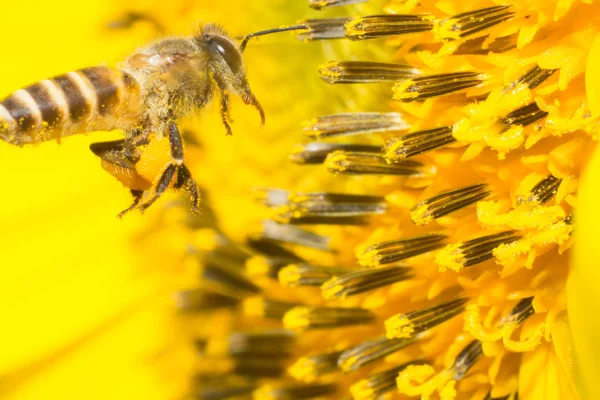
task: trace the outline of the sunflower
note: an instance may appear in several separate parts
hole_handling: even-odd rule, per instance
[[[252,398],[257,400],[327,398],[365,400],[382,398],[511,399],[594,398],[598,355],[594,339],[594,236],[597,160],[593,157],[587,174],[580,175],[592,154],[600,100],[594,89],[598,79],[594,64],[600,53],[596,5],[589,1],[524,1],[501,5],[491,1],[393,1],[384,5],[353,1],[232,3],[230,7],[180,0],[164,3],[150,0],[107,7],[105,2],[39,4],[34,11],[18,5],[5,11],[4,37],[20,32],[31,33],[9,41],[4,51],[20,55],[5,70],[4,93],[50,75],[106,61],[113,64],[137,46],[162,34],[188,34],[198,20],[221,23],[234,35],[302,20],[301,43],[285,35],[252,41],[244,54],[251,83],[268,116],[266,128],[241,102],[233,102],[233,137],[226,137],[215,107],[185,122],[187,162],[203,193],[202,214],[190,214],[188,203],[173,193],[141,216],[128,216],[123,223],[109,218],[127,204],[126,192],[101,171],[86,145],[116,134],[96,134],[29,149],[3,149],[4,186],[18,189],[19,197],[5,199],[2,218],[5,226],[4,320],[11,327],[5,331],[0,392],[11,398],[180,398],[183,394],[205,399]],[[581,239],[574,263],[569,261],[575,227]]]

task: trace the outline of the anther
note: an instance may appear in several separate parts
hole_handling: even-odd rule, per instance
[[[542,83],[554,73],[557,69],[543,69],[536,65],[535,67],[534,67],[521,77],[515,82],[506,89],[510,89],[520,84],[527,85],[530,89],[534,89]]]
[[[410,220],[417,225],[425,225],[439,218],[468,206],[488,197],[491,193],[487,184],[479,184],[465,187],[444,192],[430,198],[418,202],[410,211]]]
[[[520,325],[531,316],[535,313],[533,306],[533,297],[523,299],[517,303],[510,313],[503,318],[500,325],[511,324],[515,324]]]
[[[406,79],[410,79],[418,75],[419,71],[415,68],[408,65],[361,61],[330,61],[320,66],[319,71],[322,79],[328,83],[332,84],[343,83],[371,83],[392,82]]]
[[[395,35],[404,35],[431,31],[434,27],[434,16],[429,14],[415,15],[377,15],[353,18],[346,24],[345,29],[346,37],[352,40],[358,40],[371,39]]]
[[[321,288],[323,297],[326,299],[343,298],[359,294],[409,279],[413,276],[412,269],[403,267],[386,267],[388,268],[360,270],[337,276],[324,283]]]
[[[345,38],[344,29],[344,25],[348,22],[349,18],[345,17],[339,17],[337,18],[311,19],[305,20],[302,23],[308,26],[307,31],[300,33],[297,37],[301,40],[315,40],[338,39]]]
[[[359,113],[351,113],[337,114],[322,116],[306,122],[303,127],[309,137],[316,139],[320,139],[332,137],[369,134],[386,132],[403,131],[409,127],[400,114],[395,112],[383,113],[376,113],[363,112]]]
[[[253,332],[236,332],[224,339],[220,338],[211,338],[205,346],[205,355],[210,356],[222,356],[226,355],[238,358],[260,358],[285,359],[289,357],[296,342],[296,333],[282,329],[272,329]]]
[[[377,154],[381,152],[381,146],[354,144],[343,144],[319,142],[312,142],[307,144],[297,146],[289,157],[292,162],[299,164],[320,164],[324,162],[329,154],[338,151],[353,152],[370,153]]]
[[[525,202],[539,204],[541,205],[544,204],[553,198],[557,193],[561,183],[562,183],[562,179],[557,178],[550,174],[539,182],[536,185],[530,192],[526,198],[519,199],[521,203]]]
[[[307,286],[320,286],[322,285],[334,276],[344,274],[348,272],[349,268],[315,266],[303,263],[304,264],[295,264],[289,265],[281,269],[278,274],[279,282],[284,286],[290,287]]]
[[[416,335],[410,338],[396,339],[388,339],[384,335],[362,343],[343,352],[338,361],[338,366],[343,370],[347,372],[357,370],[364,366],[376,361],[380,360],[389,355],[403,349],[417,340],[420,339],[420,335]]]
[[[442,147],[455,142],[456,140],[453,136],[453,126],[445,126],[437,128],[427,129],[409,133],[399,137],[393,138],[386,143],[384,150],[386,159],[392,162],[402,161],[410,157]]]
[[[479,33],[511,18],[515,15],[515,12],[509,10],[510,5],[501,5],[481,9],[469,12],[458,14],[446,19],[436,21],[436,25],[434,29],[440,39],[446,41],[461,39]]]
[[[282,224],[269,220],[263,221],[263,236],[274,241],[298,245],[325,251],[329,251],[331,250],[329,237],[317,234],[293,225]]]
[[[317,10],[321,10],[325,8],[332,7],[344,6],[354,4],[363,3],[369,0],[308,0],[309,7]]]
[[[297,224],[362,224],[366,222],[364,218],[368,216],[382,214],[387,211],[387,205],[383,197],[366,195],[337,193],[315,192],[313,193],[290,193],[286,202],[273,208],[278,219],[283,222]]]
[[[218,257],[214,252],[210,252],[205,257],[201,257],[201,275],[203,279],[218,285],[229,292],[244,295],[260,293],[261,289],[254,284],[243,272],[243,263],[238,264],[237,268],[227,263],[222,257]]]
[[[335,393],[336,387],[334,384],[322,383],[302,384],[294,383],[289,383],[285,384],[266,384],[258,388],[253,394],[253,400],[300,400],[318,398],[328,397]]]
[[[499,397],[492,397],[492,392],[490,391],[486,396],[484,399],[485,400],[518,400],[518,397],[516,393],[514,394],[510,394],[505,396]]]
[[[343,352],[343,351],[336,351],[300,358],[288,369],[289,374],[293,377],[301,381],[308,382],[314,381],[321,376],[331,373],[336,372],[338,369],[337,361],[339,357]]]
[[[250,395],[256,388],[255,382],[239,377],[217,375],[219,376],[199,376],[195,377],[194,387],[192,390],[191,398],[195,398],[203,400],[222,400]]]
[[[375,315],[370,310],[359,308],[321,307],[316,307],[300,306],[292,309],[286,313],[283,319],[283,323],[286,328],[301,331],[312,329],[328,329],[354,325],[359,325],[372,323],[375,319]]]
[[[419,365],[428,364],[428,362],[421,360],[415,360],[371,375],[359,381],[350,387],[350,391],[354,399],[355,400],[377,400],[387,393],[397,388],[396,387],[396,379],[399,373],[409,366],[412,365]]]
[[[260,317],[271,319],[281,320],[286,312],[299,305],[298,303],[294,303],[281,301],[272,300],[261,296],[254,296],[244,300],[243,303],[244,314],[249,316]]]
[[[518,109],[499,119],[499,121],[507,127],[507,128],[515,125],[519,125],[526,126],[535,122],[547,116],[548,112],[540,110],[535,102]]]
[[[419,101],[434,97],[450,94],[462,90],[480,85],[485,82],[485,78],[483,74],[476,72],[458,72],[456,73],[451,73],[417,77],[404,81],[396,83],[393,89],[393,99],[406,102]]]
[[[177,308],[181,311],[186,312],[194,312],[201,311],[224,308],[231,308],[235,307],[239,304],[240,299],[235,297],[209,290],[198,288],[177,292],[175,295],[175,300]]]
[[[369,246],[357,255],[359,264],[366,267],[375,267],[396,262],[435,250],[444,246],[444,242],[447,238],[447,235],[435,234],[429,234],[427,235],[417,236],[404,239],[387,241],[382,242]]]
[[[482,343],[478,340],[474,340],[467,345],[458,355],[455,360],[451,369],[453,376],[453,380],[460,380],[474,365],[481,357],[483,354]]]
[[[448,245],[436,255],[436,263],[443,269],[448,268],[457,271],[462,268],[472,266],[483,262],[493,258],[493,250],[501,245],[511,243],[520,239],[522,237],[515,231],[506,231],[496,234],[484,236],[471,240],[465,242]]]
[[[385,323],[387,338],[409,338],[417,334],[430,329],[458,315],[464,311],[468,299],[464,298],[460,298],[455,300],[440,304],[420,310],[415,311],[404,314],[399,314],[387,319]]]
[[[430,177],[435,175],[436,170],[435,166],[429,166],[417,161],[405,161],[392,164],[388,163],[382,155],[362,152],[355,152],[335,151],[327,156],[324,165],[330,172],[335,173],[361,175],[393,175],[423,177]]]

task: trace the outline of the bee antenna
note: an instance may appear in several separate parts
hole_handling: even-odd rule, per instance
[[[261,36],[274,33],[297,30],[302,30],[309,29],[309,26],[305,24],[298,24],[300,25],[285,26],[283,27],[270,29],[251,33],[243,37],[240,47],[240,51],[243,52],[250,38],[255,37]]]

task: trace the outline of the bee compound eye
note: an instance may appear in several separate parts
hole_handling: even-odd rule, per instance
[[[228,39],[224,37],[220,36],[211,36],[207,41],[209,45],[213,52],[220,55],[230,68],[232,72],[236,73],[241,69],[242,65],[242,61],[241,57],[240,52],[234,44]]]

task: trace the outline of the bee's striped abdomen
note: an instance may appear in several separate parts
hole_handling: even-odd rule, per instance
[[[36,83],[13,93],[0,102],[0,138],[12,144],[19,145],[57,139],[74,134],[100,130],[125,129],[134,125],[139,117],[141,106],[139,85],[131,75],[119,70],[103,66],[98,66],[75,71]]]

